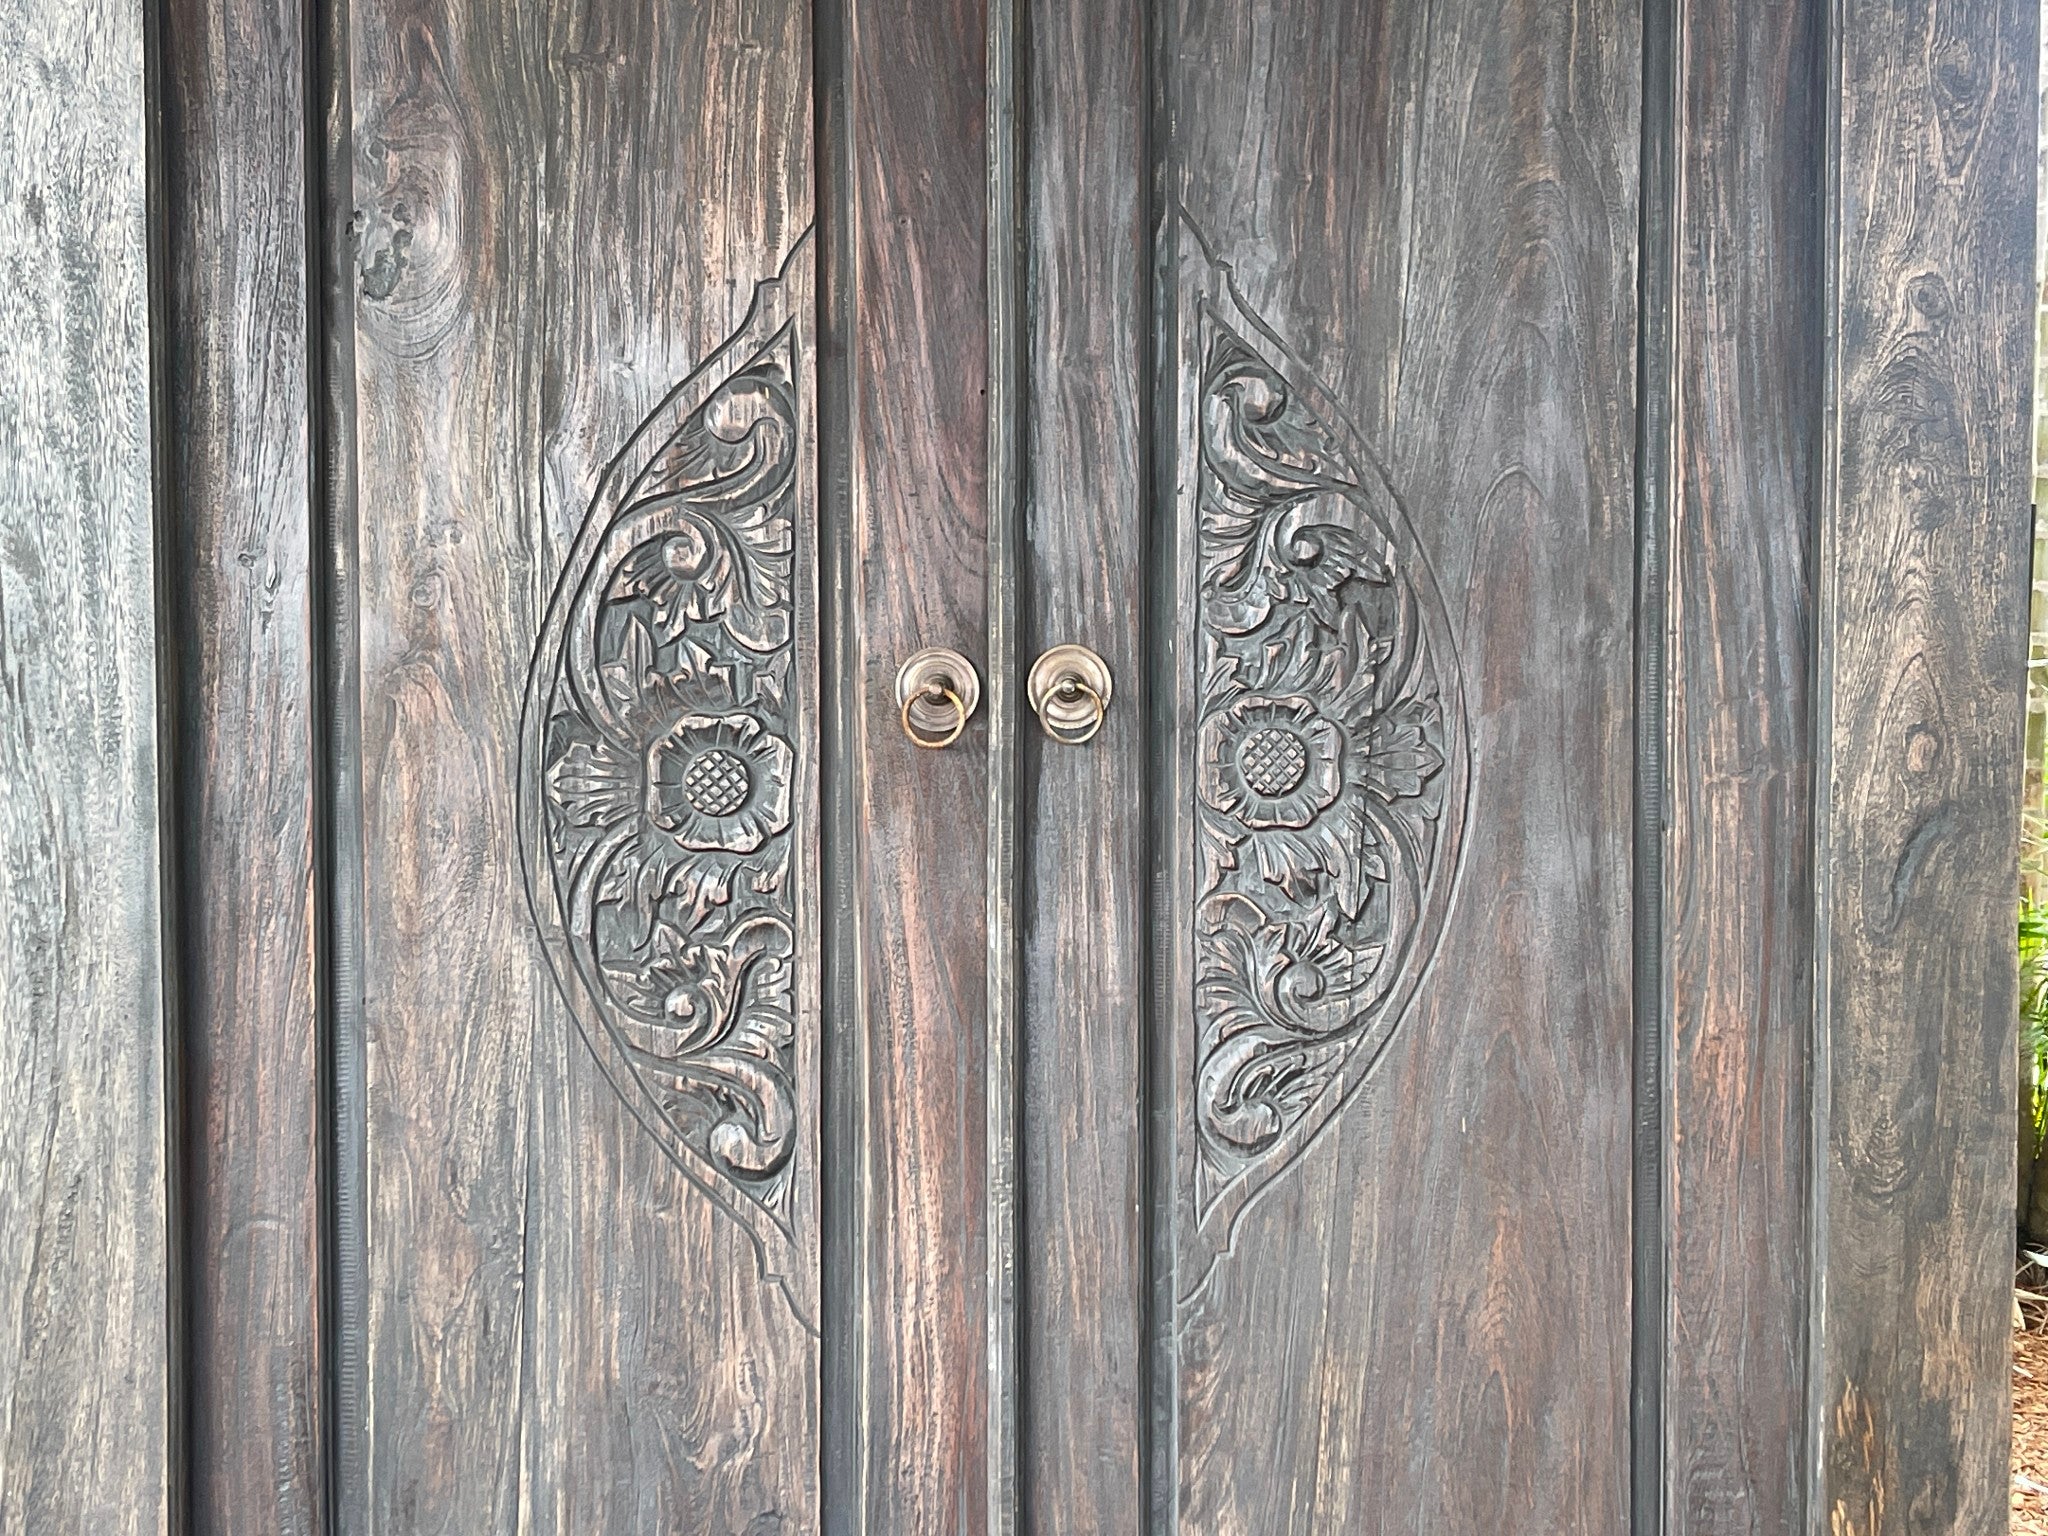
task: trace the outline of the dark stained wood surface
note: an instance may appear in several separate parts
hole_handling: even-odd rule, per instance
[[[1024,155],[1024,51],[1030,20],[1016,0],[988,0],[985,49],[987,358],[985,643],[989,748],[985,772],[987,905],[984,1046],[985,1364],[987,1536],[1014,1536],[1019,1526],[1021,1183],[1020,1148],[1023,1102],[1021,1079],[1020,723],[1028,706],[1019,638],[1025,539],[1023,507],[1028,445],[1027,173]]]
[[[178,670],[178,905],[183,925],[183,1138],[189,1338],[190,1525],[199,1532],[300,1534],[325,1530],[322,1243],[323,1067],[315,1007],[313,620],[309,571],[312,541],[304,19],[298,0],[216,5],[179,2],[166,12],[164,65],[167,269],[170,618]]]
[[[1821,356],[1821,6],[1731,4],[1684,5],[1674,118],[1680,194],[1675,212],[1673,503],[1664,535],[1668,565],[1663,911],[1666,1114],[1665,1191],[1664,1528],[1676,1536],[1793,1531],[1802,1528],[1804,1447],[1808,1034],[1811,1001],[1812,523],[1798,511],[1812,504]]]
[[[2020,0],[1892,5],[1851,0],[1833,13],[1828,262],[1833,289],[1820,536],[1817,1092],[1817,1261],[1826,1268],[1815,1306],[1817,1499],[1810,1527],[1864,1533],[2003,1530],[2007,1518],[2014,990],[2012,944],[2029,548],[2029,445],[2039,8]]]
[[[856,693],[848,756],[826,766],[850,777],[856,844],[848,850],[858,911],[858,1017],[834,1025],[859,1030],[864,1061],[835,1103],[856,1127],[849,1154],[858,1157],[858,1403],[851,1502],[832,1511],[836,1530],[980,1531],[988,1517],[986,1127],[987,820],[985,720],[943,752],[913,748],[899,726],[892,685],[900,662],[923,646],[951,646],[985,667],[987,542],[986,9],[979,1],[849,0],[844,9],[847,248],[853,270],[838,277],[849,302],[848,414],[826,428],[849,434],[852,650],[845,657]]]
[[[0,1528],[58,1532],[323,1529],[319,976],[333,989],[340,1081],[339,1527],[355,1531],[1062,1532],[1621,1533],[1634,1503],[1674,1534],[1998,1530],[2003,1498],[2012,838],[2024,606],[2037,16],[2022,2],[1678,5],[1667,103],[1636,12],[1607,0],[1443,6],[1020,1],[1021,131],[1003,136],[1002,3],[842,0],[802,1],[364,0],[335,9],[339,159],[306,174],[304,18],[279,0],[173,1],[165,20],[166,481],[151,487],[139,18],[96,3],[0,24],[17,111],[0,162],[0,248],[12,252],[0,499],[0,1006],[51,1026],[0,1030]],[[792,996],[795,1148],[783,1282],[584,1040],[528,904],[527,667],[614,454],[741,326],[778,271],[794,328]],[[1251,498],[1306,473],[1319,518],[1259,556],[1305,591],[1379,491],[1398,560],[1330,599],[1351,613],[1397,591],[1455,677],[1440,718],[1360,724],[1336,775],[1437,784],[1431,817],[1370,823],[1397,872],[1433,817],[1457,865],[1440,923],[1420,897],[1413,1004],[1329,1124],[1278,1087],[1207,1097],[1202,1021],[1223,1005],[1195,901],[1247,743],[1222,744],[1217,657],[1270,680],[1295,663],[1231,650],[1226,471]],[[988,666],[992,708],[946,753],[903,741],[890,688],[902,656],[939,643]],[[1088,748],[1047,745],[1016,695],[1038,649],[1071,639],[1109,658],[1117,704]],[[1196,1188],[1205,1115],[1300,1109],[1308,1129],[1231,1204]],[[330,350],[307,318],[306,185],[326,177],[349,270]],[[1239,871],[1322,857],[1285,822],[1231,832]],[[1288,1008],[1345,979],[1325,952],[1266,974]],[[321,953],[319,772],[334,796],[333,947]],[[180,765],[157,833],[158,673],[173,662],[166,713]],[[1641,178],[1642,112],[1667,111],[1676,176]],[[1335,712],[1350,662],[1276,686]],[[1234,468],[1195,444],[1231,413],[1252,432]],[[190,1102],[179,1120],[164,1025],[179,1009]],[[160,651],[151,495],[170,521]],[[1021,153],[1023,221],[1007,227],[1002,153]],[[338,473],[311,489],[316,408]],[[1657,1386],[1631,1446],[1630,1373]],[[1023,318],[1021,398],[1006,375],[1011,317]]]
[[[515,813],[523,685],[550,591],[606,466],[650,410],[738,330],[760,282],[775,276],[811,221],[809,8],[786,0],[714,6],[393,4],[350,7],[355,281],[356,532],[360,550],[363,1027],[367,1074],[367,1290],[362,1302],[368,1454],[360,1484],[342,1489],[353,1527],[387,1531],[810,1530],[818,1524],[816,1339],[761,1271],[753,1241],[682,1174],[587,1049],[543,959],[523,884]],[[817,1066],[800,1062],[797,1216],[814,1266]],[[815,538],[806,468],[797,543]],[[809,412],[809,353],[798,351],[797,388]]]
[[[1037,0],[1028,7],[1026,292],[1028,296],[1027,474],[1020,669],[1053,644],[1084,643],[1106,660],[1114,682],[1112,710],[1095,740],[1079,748],[1051,744],[1027,709],[1019,720],[1023,766],[1017,813],[1022,838],[1020,1369],[1019,1529],[1037,1534],[1142,1530],[1149,1221],[1146,1217],[1147,883],[1147,655],[1142,623],[1149,495],[1146,394],[1151,360],[1146,7],[1123,0]]]
[[[1449,605],[1470,731],[1471,777],[1463,862],[1437,959],[1375,1072],[1333,1126],[1244,1210],[1232,1252],[1175,1320],[1177,1380],[1160,1383],[1177,1529],[1216,1536],[1319,1532],[1619,1533],[1627,1525],[1629,1380],[1634,259],[1640,50],[1636,16],[1625,6],[1555,0],[1439,9],[1304,2],[1281,9],[1173,6],[1163,47],[1173,191],[1233,273],[1247,308],[1318,380],[1382,464]],[[1166,933],[1163,1032],[1192,1029],[1184,946],[1191,946],[1185,872]],[[1185,1200],[1195,1083],[1178,1036],[1178,1197]],[[1195,782],[1184,769],[1170,813],[1186,848]],[[1185,495],[1198,470],[1186,458],[1162,474]],[[1192,1240],[1183,1214],[1173,1253],[1184,1262]],[[1185,607],[1167,632],[1192,633]]]
[[[131,0],[31,0],[0,15],[0,270],[0,341],[7,359],[0,371],[0,1530],[67,1536],[138,1536],[176,1529],[178,1478],[169,1103],[170,970],[165,957],[165,823],[160,816],[159,649],[152,440],[153,319],[146,209],[145,7]]]

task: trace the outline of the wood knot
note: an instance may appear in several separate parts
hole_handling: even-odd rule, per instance
[[[1952,312],[1953,306],[1950,291],[1944,279],[1937,273],[1922,273],[1907,284],[1907,299],[1914,311],[1927,320],[1938,324],[1947,320]]]

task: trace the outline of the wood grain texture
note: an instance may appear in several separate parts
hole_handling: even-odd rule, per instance
[[[1632,850],[1634,299],[1640,35],[1629,7],[1555,0],[1425,7],[1304,3],[1283,11],[1177,4],[1162,49],[1174,189],[1259,318],[1322,384],[1379,459],[1449,602],[1470,726],[1471,779],[1463,862],[1438,957],[1373,1076],[1327,1133],[1247,1211],[1210,1284],[1176,1318],[1175,1380],[1161,1383],[1177,1529],[1214,1536],[1308,1532],[1619,1532],[1627,1524]],[[1160,955],[1182,1143],[1191,1133],[1188,855],[1182,851],[1169,948]],[[1191,613],[1167,609],[1163,677],[1186,678]],[[1183,719],[1178,780],[1163,780],[1188,849],[1193,795]]]
[[[321,1245],[322,1067],[314,997],[312,552],[304,17],[298,0],[213,5],[178,0],[166,13],[164,73],[167,244],[171,613],[178,656],[178,886],[184,948],[182,1005],[192,1527],[218,1533],[312,1533],[324,1528]]]
[[[1020,667],[1054,644],[1084,643],[1107,661],[1114,683],[1113,709],[1095,740],[1079,748],[1051,744],[1027,711],[1019,723],[1023,760],[1018,811],[1023,836],[1020,1319],[1020,1529],[1034,1533],[1135,1532],[1145,1525],[1140,1459],[1143,1448],[1147,1255],[1144,1062],[1147,1045],[1146,775],[1147,667],[1143,621],[1149,490],[1146,395],[1150,353],[1146,7],[1123,0],[1037,0],[1028,8],[1027,471]]]
[[[152,448],[152,326],[146,210],[145,12],[134,0],[25,0],[0,10],[0,272],[0,330],[8,361],[0,373],[0,1529],[62,1536],[169,1532],[177,1519],[167,1153],[167,1005],[160,786],[158,598]]]
[[[2030,531],[2028,433],[2039,14],[2023,0],[1891,5],[1849,0],[1832,12],[1829,393],[1820,550],[1818,1145],[1815,1436],[1818,1482],[1810,1526],[1847,1535],[2003,1529],[2007,1516],[2009,1270],[2012,1217],[2013,909]]]
[[[1664,901],[1668,1091],[1665,1521],[1674,1536],[1795,1531],[1802,1528],[1806,1293],[1807,1029],[1811,1000],[1812,526],[1791,511],[1812,505],[1821,337],[1821,8],[1747,4],[1684,5],[1676,97],[1675,480],[1670,524]]]
[[[809,7],[783,0],[717,5],[394,3],[353,6],[350,51],[357,239],[356,373],[365,982],[361,1005],[368,1046],[368,1460],[354,1524],[375,1531],[804,1531],[817,1525],[817,1347],[780,1292],[762,1281],[752,1241],[685,1178],[598,1070],[545,966],[521,879],[514,814],[522,687],[547,598],[604,467],[655,405],[741,326],[758,283],[775,275],[811,220]],[[800,1126],[807,1179],[816,1170],[815,1068]],[[807,488],[798,544],[815,538]]]
[[[946,751],[918,751],[902,736],[892,686],[900,662],[923,646],[950,645],[984,666],[988,560],[985,6],[978,0],[852,0],[845,6],[847,183],[852,295],[849,411],[854,629],[859,716],[848,746],[859,762],[827,765],[855,776],[854,889],[858,902],[863,1079],[851,1086],[862,1170],[860,1306],[864,1510],[833,1511],[878,1532],[980,1531],[988,1518],[986,1130],[987,823],[985,722]]]

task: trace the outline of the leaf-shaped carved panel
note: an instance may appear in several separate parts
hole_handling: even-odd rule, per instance
[[[780,1285],[807,1326],[814,1317],[815,1123],[815,919],[815,673],[809,238],[760,290],[744,325],[641,424],[603,477],[555,589],[531,666],[522,733],[521,844],[532,911],[564,999],[615,1091],[682,1170],[755,1239],[764,1275]]]
[[[1454,638],[1434,579],[1385,474],[1327,393],[1238,295],[1230,275],[1183,216],[1178,317],[1180,607],[1193,615],[1181,668],[1187,808],[1193,840],[1186,879],[1191,1007],[1175,1052],[1184,1108],[1178,1163],[1194,1252],[1182,1254],[1189,1294],[1205,1283],[1245,1207],[1297,1160],[1367,1076],[1398,1027],[1439,939],[1459,856],[1469,765]]]

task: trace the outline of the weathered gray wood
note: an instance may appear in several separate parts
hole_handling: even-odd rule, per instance
[[[322,1379],[322,1065],[315,1002],[313,617],[308,573],[312,547],[304,21],[299,0],[217,4],[177,0],[164,25],[169,514],[170,612],[180,663],[177,700],[178,908],[183,926],[185,1248],[188,1255],[190,1524],[197,1532],[310,1533],[324,1528],[325,1389]]]
[[[817,1095],[814,919],[799,919],[793,1062],[795,1146],[787,1194],[796,1272],[766,1280],[756,1238],[701,1187],[664,1108],[620,1075],[620,1050],[544,945],[557,821],[540,822],[595,783],[520,757],[528,661],[551,678],[549,591],[576,551],[608,464],[679,383],[709,391],[681,412],[705,453],[761,442],[805,457],[762,412],[811,413],[807,304],[777,363],[783,396],[718,393],[741,357],[712,361],[788,257],[790,284],[809,282],[810,134],[809,7],[783,0],[713,6],[448,4],[351,6],[356,276],[356,534],[359,542],[364,1026],[367,1049],[367,1466],[345,1496],[374,1531],[809,1530],[818,1523],[816,1342],[799,1311],[816,1306]],[[814,541],[813,469],[796,467],[795,551]],[[785,784],[800,841],[815,824],[814,796],[801,777]],[[806,710],[812,687],[783,648],[784,697]],[[554,712],[543,706],[526,746],[546,748]],[[800,851],[791,901],[814,903]],[[649,684],[627,653],[621,687]]]
[[[144,7],[133,0],[21,0],[0,9],[0,330],[7,361],[0,369],[0,1529],[65,1536],[169,1531],[175,1522],[175,1394],[167,1187],[167,969],[163,949],[158,620],[151,440],[152,325],[146,214]]]
[[[861,578],[853,505],[855,443],[845,427],[858,391],[853,338],[859,302],[856,224],[851,206],[838,190],[851,182],[851,41],[841,6],[814,5],[816,118],[819,474],[820,727],[822,1003],[827,1018],[857,1021],[866,1005],[860,954],[864,940],[856,852],[862,838],[858,753],[868,699],[861,665],[861,618],[854,596]],[[865,1116],[868,1052],[862,1028],[832,1027],[824,1039],[826,1121],[821,1142],[821,1510],[825,1536],[851,1536],[862,1531],[870,1466],[870,1427],[865,1411],[868,1229],[864,1195],[870,1162]]]
[[[1029,453],[1027,247],[1023,224],[1029,195],[1024,140],[1027,9],[1016,0],[987,0],[983,106],[987,128],[987,322],[986,523],[988,543],[985,612],[989,749],[983,778],[986,807],[985,1148],[985,1415],[988,1536],[1015,1536],[1020,1524],[1019,1494],[1021,1269],[1022,983],[1020,928],[1020,726],[1029,707],[1019,646],[1025,541],[1024,482]]]
[[[844,10],[847,181],[833,190],[849,227],[847,402],[847,462],[853,649],[845,658],[857,703],[846,755],[826,768],[850,776],[855,843],[844,851],[854,891],[859,1015],[834,1026],[860,1030],[861,1075],[835,1093],[834,1110],[854,1127],[840,1154],[858,1158],[860,1267],[855,1280],[862,1360],[852,1503],[832,1510],[836,1530],[981,1531],[989,1518],[986,1161],[987,794],[985,718],[946,751],[919,751],[902,735],[892,685],[902,660],[925,645],[951,646],[986,664],[988,290],[985,56],[988,16],[982,0],[848,0]]]
[[[1105,658],[1114,679],[1113,711],[1094,740],[1078,748],[1051,744],[1027,709],[1019,721],[1023,764],[1016,812],[1023,845],[1020,1316],[1020,1529],[1036,1533],[1138,1531],[1145,1521],[1139,1461],[1143,1444],[1148,1223],[1145,1180],[1146,872],[1147,679],[1143,563],[1149,492],[1144,407],[1151,360],[1146,7],[1100,0],[1037,0],[1029,6],[1027,169],[1028,436],[1020,666],[1054,644],[1084,643]]]
[[[1793,1532],[1802,1528],[1806,1263],[1807,1022],[1811,994],[1812,526],[1821,326],[1821,6],[1702,2],[1681,6],[1673,128],[1679,170],[1674,211],[1673,494],[1664,540],[1668,566],[1662,917],[1666,991],[1655,1021],[1667,1030],[1663,1229],[1638,1238],[1665,1243],[1663,1482],[1664,1527],[1676,1536]]]
[[[2012,1235],[2013,912],[2029,550],[2029,447],[2039,8],[2023,0],[1896,4],[1847,0],[1830,17],[1828,264],[1831,292],[1820,536],[1816,1259],[1825,1268],[1817,1286],[1812,1442],[1817,1480],[1809,1527],[1872,1536],[1899,1531],[2000,1531],[2007,1520],[2009,1271]]]
[[[1173,7],[1163,48],[1172,194],[1187,206],[1167,280],[1182,285],[1160,415],[1179,422],[1170,480],[1180,533],[1166,544],[1161,685],[1180,687],[1161,785],[1175,819],[1161,1030],[1173,1052],[1173,1149],[1176,1379],[1161,1383],[1177,1529],[1217,1536],[1324,1531],[1618,1533],[1627,1523],[1630,1300],[1634,270],[1640,52],[1637,16],[1626,6],[1553,0],[1430,7],[1301,2],[1283,8]],[[1230,601],[1218,530],[1192,526],[1207,475],[1192,442],[1221,419],[1280,453],[1414,529],[1393,560],[1427,625],[1429,569],[1447,606],[1442,711],[1410,720],[1424,744],[1389,756],[1378,845],[1392,870],[1417,869],[1422,825],[1396,803],[1432,792],[1464,829],[1449,914],[1399,962],[1419,991],[1350,1106],[1282,1170],[1258,1160],[1231,1247],[1202,1278],[1221,1236],[1199,1224],[1203,1118],[1245,1102],[1212,1095],[1195,1029],[1225,1020],[1194,968],[1226,963],[1271,980],[1287,1006],[1312,1006],[1350,978],[1330,968],[1263,972],[1257,947],[1209,955],[1196,945],[1196,900],[1230,822],[1196,828],[1197,800],[1225,818],[1249,803],[1221,780],[1231,720],[1191,685],[1222,686],[1208,647]],[[1281,808],[1264,832],[1239,819],[1239,855],[1278,875],[1335,853],[1286,841],[1307,810]],[[1256,363],[1209,392],[1204,313],[1225,319]],[[1276,1054],[1269,1119],[1246,1107],[1240,1134],[1314,1124],[1290,1105],[1290,1060]],[[1316,591],[1315,563],[1373,548],[1318,536],[1272,557]],[[1260,665],[1317,709],[1342,703],[1324,680],[1280,677],[1294,652],[1279,644]],[[1347,752],[1388,752],[1396,741],[1352,724]],[[1358,1074],[1360,1054],[1334,1065],[1310,1051],[1298,1070]],[[1357,757],[1346,757],[1338,793],[1360,806]],[[1277,504],[1286,466],[1269,461],[1255,477]],[[1355,635],[1317,658],[1357,671]],[[1243,298],[1197,248],[1205,236]],[[1341,522],[1344,494],[1313,503]],[[1306,924],[1316,902],[1285,893]],[[1392,493],[1373,489],[1376,455]]]
[[[1627,1527],[1631,1342],[1649,1340],[1664,1480],[1633,1491],[1677,1533],[1993,1529],[2002,1506],[2002,1074],[2007,1069],[2010,757],[2016,731],[2035,22],[2018,0],[1891,8],[1686,4],[1673,32],[1669,514],[1633,518],[1642,52],[1636,13],[1609,0],[1216,6],[1021,0],[1027,48],[1004,45],[1004,7],[875,0],[822,7],[825,238],[812,244],[812,6],[369,0],[334,9],[344,145],[329,233],[349,246],[330,447],[341,537],[330,609],[309,581],[301,120],[304,63],[294,8],[173,0],[168,64],[180,890],[191,914],[194,1519],[208,1529],[314,1530],[321,1480],[312,626],[334,617],[332,1002],[367,1095],[340,1210],[367,1212],[360,1273],[344,1264],[342,1524],[347,1530],[1618,1532]],[[22,113],[0,171],[1,318],[26,361],[1,395],[17,492],[0,509],[6,1047],[0,1527],[158,1530],[171,1521],[161,967],[138,99],[36,72],[97,28],[141,80],[133,17],[0,19],[4,58],[58,105]],[[649,902],[719,887],[654,993],[684,1038],[743,951],[751,1060],[788,1076],[787,1136],[743,1102],[733,1062],[669,1095],[639,1074],[670,1024],[625,1025],[580,971],[574,852],[615,813],[650,818],[651,738],[599,773],[573,736],[609,706],[765,717],[789,749],[770,857],[697,845]],[[1018,662],[1076,639],[1110,660],[1118,700],[1101,737],[996,742],[989,715],[944,753],[901,739],[890,683],[910,650],[973,654],[1014,711]],[[1026,147],[1024,539],[1006,541],[1007,317],[992,149]],[[1255,1052],[1217,1091],[1219,1036],[1315,1018],[1380,961],[1389,1001],[1328,1050]],[[1659,1027],[1656,1227],[1630,1232],[1633,1049]],[[732,618],[684,523],[705,511],[789,620]],[[743,1120],[792,1158],[751,1181],[706,1150]],[[620,590],[615,513],[681,542]],[[1649,1318],[1629,1294],[1632,1245],[1656,1244],[1670,1287]],[[1647,786],[1667,825],[1655,902],[1637,906]],[[1303,763],[1285,778],[1242,706],[1281,708]],[[1231,567],[1232,517],[1308,514]],[[132,1326],[62,1327],[70,1297],[111,1291]],[[1012,1271],[1004,1158],[1014,1068],[1019,1183]],[[1024,65],[1015,141],[989,81]],[[578,631],[583,576],[622,616]],[[1637,614],[1645,539],[1670,584]],[[609,649],[577,695],[576,635]],[[1301,609],[1304,627],[1268,633],[1263,604]]]

